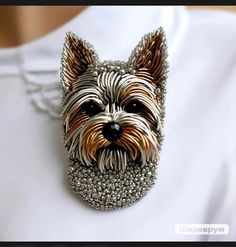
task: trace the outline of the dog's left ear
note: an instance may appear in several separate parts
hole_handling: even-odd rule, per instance
[[[162,83],[167,79],[167,72],[168,67],[167,56],[167,49],[165,33],[161,26],[157,31],[144,35],[140,42],[135,48],[129,58],[128,62],[135,70],[137,76],[142,77],[147,80],[153,83],[157,86]]]

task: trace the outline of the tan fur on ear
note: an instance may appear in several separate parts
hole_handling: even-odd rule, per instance
[[[158,30],[148,34],[143,37],[137,46],[132,53],[129,62],[134,66],[137,75],[144,77],[157,85],[162,81],[166,80],[167,76],[166,77],[168,65],[167,60],[167,48],[165,35],[164,31],[161,26]]]
[[[63,49],[62,59],[61,64],[62,62],[61,75],[63,91],[66,92],[70,91],[75,81],[77,81],[79,76],[83,74],[87,69],[89,64],[94,64],[98,62],[98,57],[92,46],[87,42],[79,38],[74,34],[72,32],[68,32],[65,41]]]

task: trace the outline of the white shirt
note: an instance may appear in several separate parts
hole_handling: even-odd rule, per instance
[[[236,140],[235,136],[236,116],[234,108],[236,101],[236,47],[235,43],[236,29],[236,14],[220,11],[188,11],[183,7],[138,6],[114,7],[91,6],[72,20],[55,31],[29,44],[9,49],[0,49],[0,110],[1,114],[0,135],[0,240],[76,240],[80,241],[101,240],[216,240],[236,240]],[[65,179],[67,160],[62,137],[61,120],[55,117],[60,105],[59,74],[61,52],[66,31],[71,31],[93,44],[101,60],[126,60],[135,46],[143,35],[156,29],[162,25],[166,31],[169,50],[170,73],[167,83],[165,137],[158,170],[158,177],[155,185],[142,200],[127,208],[108,212],[98,211],[87,206],[72,193]],[[175,224],[229,224],[229,235],[179,235],[175,233]]]

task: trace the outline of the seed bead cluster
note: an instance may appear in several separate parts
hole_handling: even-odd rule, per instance
[[[130,162],[124,172],[117,171],[109,169],[105,172],[101,172],[97,166],[88,167],[72,160],[68,167],[67,176],[70,184],[74,192],[91,206],[100,210],[108,210],[121,208],[127,206],[143,197],[152,186],[156,177],[156,171],[157,165],[153,163],[150,163],[144,166]]]
[[[104,61],[98,64],[90,64],[88,65],[88,69],[90,69],[93,73],[95,76],[101,73],[106,72],[113,72],[111,71],[117,72],[121,75],[128,74],[126,73],[133,75],[135,74],[135,69],[127,64],[127,62],[121,61]]]

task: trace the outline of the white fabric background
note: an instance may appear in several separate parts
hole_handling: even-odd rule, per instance
[[[236,15],[227,12],[211,11],[188,11],[183,7],[143,7],[109,7],[93,6],[57,30],[42,38],[23,46],[7,49],[0,49],[0,111],[1,115],[0,132],[0,240],[7,240],[188,240],[215,240],[219,239],[236,240],[236,217],[235,213],[236,199],[236,135],[235,131],[236,121],[235,107],[236,99],[236,47],[235,43],[236,31]],[[66,31],[72,31],[93,44],[101,59],[127,59],[129,55],[143,34],[157,29],[161,24],[166,31],[169,50],[170,71],[167,87],[165,137],[156,184],[141,201],[127,208],[110,212],[97,211],[88,207],[72,193],[64,178],[67,161],[62,141],[61,120],[53,117],[59,110],[60,93],[58,89],[61,51]],[[192,224],[203,223],[228,224],[231,232],[227,235],[175,235],[175,224]]]

